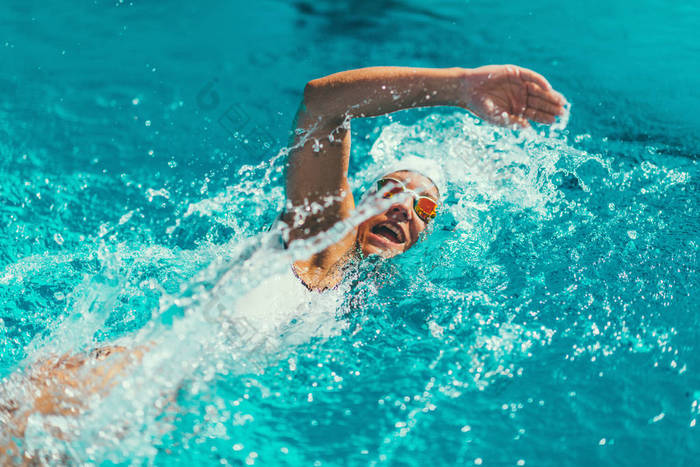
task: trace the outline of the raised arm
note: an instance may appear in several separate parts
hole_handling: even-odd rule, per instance
[[[407,108],[434,105],[467,105],[461,98],[465,95],[464,70],[456,68],[446,69],[435,69],[388,67],[375,67],[342,72],[311,81],[306,86],[303,99],[295,123],[296,135],[287,170],[286,189],[288,203],[287,220],[291,227],[290,240],[312,236],[327,229],[339,220],[347,217],[355,206],[347,179],[350,151],[349,120],[355,117],[376,116]],[[295,208],[319,202],[324,208],[322,215],[311,216],[298,226],[290,220]]]
[[[311,81],[306,86],[303,100],[295,121],[295,136],[288,164],[286,181],[287,207],[284,218],[290,229],[290,241],[301,238],[308,238],[328,229],[338,221],[347,218],[355,206],[347,178],[350,153],[350,119],[357,117],[376,116],[408,108],[444,105],[466,108],[485,120],[502,125],[511,124],[527,126],[529,120],[550,124],[563,112],[565,101],[542,76],[530,70],[511,65],[498,66],[493,65],[474,69],[453,68],[438,69],[395,67],[374,67],[341,72]],[[346,251],[353,240],[352,232],[345,240],[311,259],[308,265],[323,268],[336,261],[340,253]]]

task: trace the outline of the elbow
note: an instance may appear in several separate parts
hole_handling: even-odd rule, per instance
[[[341,103],[343,101],[338,94],[339,90],[334,88],[325,78],[318,78],[310,81],[305,85],[302,106],[302,115],[305,121],[310,122],[321,123],[323,127],[330,125],[334,127],[340,125],[346,117],[346,112]]]
[[[324,86],[320,79],[316,79],[308,82],[304,88],[303,97],[303,105],[306,113],[311,116],[320,117],[324,116],[326,111],[323,107],[323,102]]]
[[[312,97],[319,92],[319,90],[323,88],[323,78],[318,78],[307,82],[304,89],[304,96],[307,97],[307,96]]]

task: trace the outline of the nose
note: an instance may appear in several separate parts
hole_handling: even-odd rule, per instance
[[[387,213],[387,217],[397,221],[409,221],[411,218],[412,209],[410,209],[410,205],[411,199],[407,199],[402,202],[397,202],[392,205],[389,209]]]

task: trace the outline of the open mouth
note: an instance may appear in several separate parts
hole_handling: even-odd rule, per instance
[[[386,222],[377,225],[372,228],[371,231],[374,234],[385,238],[391,242],[400,244],[405,242],[405,236],[402,230],[397,226],[391,223]]]

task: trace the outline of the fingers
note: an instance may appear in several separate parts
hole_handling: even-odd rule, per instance
[[[528,83],[527,88],[527,108],[524,114],[529,119],[542,123],[546,123],[550,124],[555,122],[557,116],[563,115],[565,111],[566,99],[559,93],[552,89],[546,90],[533,83]]]
[[[528,96],[527,101],[527,107],[528,109],[532,108],[533,109],[554,115],[561,115],[564,113],[564,109],[563,105],[555,104],[550,101],[543,99],[539,97],[532,96]]]
[[[558,92],[552,89],[548,90],[545,90],[538,86],[528,82],[527,89],[528,98],[533,97],[538,98],[549,103],[562,108],[567,102],[565,98]]]
[[[530,83],[533,83],[545,90],[551,90],[552,88],[551,84],[540,74],[526,68],[518,67],[520,76],[522,79]]]
[[[538,86],[533,83],[528,83],[526,87],[528,96],[532,96],[540,98],[549,102],[556,105],[563,107],[567,102],[565,98],[558,92],[552,89],[546,90]]]
[[[543,123],[550,124],[554,123],[556,120],[556,115],[551,113],[544,112],[544,111],[533,108],[528,108],[524,114],[527,119],[535,121],[539,123]]]
[[[507,112],[497,116],[492,114],[490,121],[502,125],[517,125],[523,127],[529,127],[528,120],[548,124],[556,122],[557,117],[565,114],[567,101],[560,93],[554,90],[549,82],[541,75],[531,70],[511,65],[493,66],[496,71],[506,71],[497,78],[506,78],[505,82],[501,81],[497,83],[509,92],[506,97],[499,95],[504,93],[500,88],[493,92],[502,98],[498,103],[496,111],[503,110]]]

